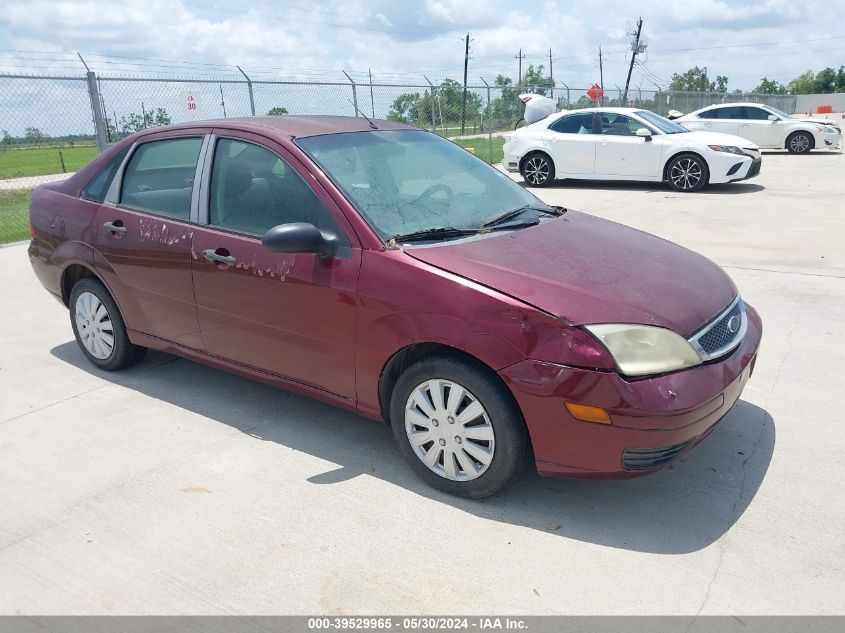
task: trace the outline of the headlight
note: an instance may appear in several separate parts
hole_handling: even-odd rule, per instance
[[[621,373],[631,376],[639,376],[669,372],[701,364],[702,360],[688,342],[675,332],[661,327],[633,324],[596,324],[584,326],[587,330],[602,342],[613,357]]]
[[[714,151],[719,152],[734,153],[732,154],[744,155],[742,149],[736,146],[712,145],[708,145],[709,148]]]

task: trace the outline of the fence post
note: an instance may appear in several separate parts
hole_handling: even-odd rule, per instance
[[[492,123],[491,100],[491,88],[487,81],[481,76],[481,81],[486,85],[487,101],[488,145],[488,161],[492,166]]]
[[[431,81],[426,77],[428,76],[423,75],[430,87],[430,93],[431,97],[430,100],[431,104],[430,108],[431,112],[431,131],[436,133],[436,115],[435,92],[435,88]]]
[[[344,75],[348,78],[351,84],[352,88],[353,101],[354,111],[354,116],[357,117],[359,116],[358,104],[357,99],[357,89],[356,84],[348,74],[346,71],[342,71]]]
[[[562,85],[565,87],[566,91],[566,101],[567,109],[569,109],[569,105],[571,104],[570,97],[570,89],[568,85],[561,81]]]
[[[254,99],[253,88],[251,80],[241,68],[241,67],[236,65],[236,67],[245,78],[247,82],[250,103],[250,107],[252,116],[255,116],[255,106]]]
[[[86,74],[89,96],[93,113],[98,149],[101,153],[108,148],[107,131],[101,107],[101,103],[97,86],[97,81],[95,73],[89,70]]]

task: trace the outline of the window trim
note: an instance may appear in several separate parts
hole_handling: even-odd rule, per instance
[[[210,134],[186,131],[184,133],[152,138],[147,140],[141,139],[134,142],[119,168],[113,179],[103,203],[109,206],[115,207],[138,213],[144,213],[154,217],[182,223],[198,224],[198,193],[197,178],[201,176],[204,152],[206,151]],[[203,142],[200,148],[192,184],[191,205],[188,219],[175,217],[144,208],[135,207],[122,203],[120,199],[126,168],[138,149],[144,144],[172,140],[184,139],[185,138],[202,138]]]
[[[265,143],[260,142],[251,137],[247,138],[236,135],[233,131],[227,130],[223,133],[212,132],[208,136],[208,141],[201,153],[201,162],[204,168],[200,171],[197,190],[198,212],[196,224],[204,228],[240,237],[261,241],[262,236],[251,233],[246,233],[227,227],[210,223],[210,182],[213,169],[214,157],[218,141],[223,140],[229,140],[258,146],[272,153],[285,163],[285,167],[293,170],[302,180],[304,185],[310,188],[317,199],[331,216],[349,246],[340,246],[334,256],[338,259],[351,260],[351,250],[360,247],[357,241],[350,238],[350,231],[354,236],[354,231],[347,230],[342,221],[337,217],[343,213],[334,211],[323,199],[298,169],[294,165],[294,155],[287,156]],[[307,173],[311,173],[303,166],[302,169]]]

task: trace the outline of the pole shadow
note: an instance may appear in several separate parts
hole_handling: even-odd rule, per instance
[[[551,479],[538,476],[531,466],[510,487],[495,497],[477,501],[456,498],[434,490],[418,479],[403,461],[388,427],[337,408],[197,363],[152,351],[140,365],[119,373],[102,372],[89,364],[73,340],[50,350],[54,357],[100,378],[231,427],[259,441],[272,442],[339,465],[306,480],[315,485],[331,485],[364,475],[374,476],[419,495],[452,506],[481,518],[521,526],[565,538],[628,550],[671,555],[687,553],[707,547],[728,531],[751,503],[766,474],[775,447],[775,424],[767,411],[740,399],[713,433],[694,450],[664,470],[644,477],[626,480]],[[383,511],[391,511],[387,499]]]

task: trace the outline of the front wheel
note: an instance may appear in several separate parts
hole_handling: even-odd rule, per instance
[[[813,139],[807,132],[797,132],[790,135],[787,141],[787,149],[789,153],[796,154],[807,154],[813,147]]]
[[[521,174],[524,179],[530,186],[543,187],[548,186],[554,182],[555,176],[554,164],[549,156],[540,152],[535,152],[527,156],[522,162],[520,169]]]
[[[667,167],[667,178],[670,185],[675,191],[690,192],[694,192],[700,190],[707,182],[709,174],[706,162],[698,156],[693,154],[682,154],[673,158]]]
[[[100,369],[112,371],[126,368],[139,362],[144,356],[146,349],[132,344],[129,340],[125,324],[116,304],[108,291],[100,282],[90,277],[85,277],[75,284],[71,293],[69,303],[72,328],[78,344],[90,362]]]
[[[526,440],[521,415],[502,385],[480,367],[460,357],[446,355],[423,358],[410,366],[399,378],[391,398],[391,422],[394,436],[406,460],[420,477],[434,487],[454,495],[472,498],[481,498],[493,495],[506,486],[522,468]]]

